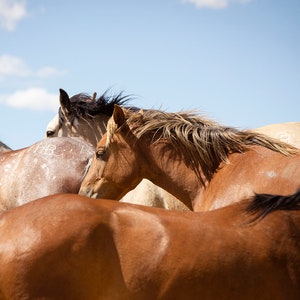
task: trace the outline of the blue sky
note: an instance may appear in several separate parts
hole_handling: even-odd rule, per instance
[[[146,108],[158,108],[170,111],[196,109],[203,114],[225,125],[241,128],[253,128],[269,124],[300,120],[300,0],[112,0],[108,1],[98,0],[73,1],[69,0],[0,0],[0,140],[15,149],[26,147],[42,139],[47,125],[57,111],[58,105],[59,88],[65,89],[70,96],[81,92],[102,94],[109,87],[112,93],[134,94],[133,105]]]

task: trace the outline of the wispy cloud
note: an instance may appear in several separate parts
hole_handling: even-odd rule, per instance
[[[0,80],[5,78],[7,76],[12,76],[23,77],[30,76],[31,72],[24,62],[19,58],[14,56],[8,55],[1,55],[0,58]]]
[[[30,89],[16,91],[12,94],[8,95],[0,95],[0,103],[9,106],[16,108],[25,108],[35,110],[49,110],[57,112],[58,104],[58,94],[54,94],[48,93],[45,89],[39,88],[28,88]]]
[[[4,81],[8,79],[10,83],[15,80],[18,84],[18,78],[22,77],[22,84],[25,78],[27,82],[39,82],[39,85],[43,85],[44,79],[51,77],[64,76],[67,72],[63,70],[59,70],[50,66],[43,67],[35,70],[30,68],[21,58],[15,56],[4,54],[6,55],[0,55],[0,81]],[[0,94],[0,103],[16,108],[25,108],[35,110],[48,110],[57,111],[58,103],[58,94],[52,94],[42,87],[37,87],[35,83],[34,87],[24,89],[16,89],[16,92],[9,94]]]
[[[36,71],[36,76],[42,78],[44,78],[54,76],[61,76],[66,74],[66,71],[62,70],[59,70],[53,67],[47,66],[49,67],[44,67]]]
[[[25,18],[27,15],[26,5],[26,1],[24,0],[0,0],[0,28],[2,28],[9,31],[13,31],[15,28],[18,22]]]
[[[66,71],[57,69],[49,66],[40,68],[36,70],[32,70],[21,58],[5,54],[0,56],[0,81],[5,79],[5,78],[14,76],[15,77],[27,77],[44,78],[54,76],[62,76],[66,74]]]
[[[181,0],[182,3],[188,3],[193,4],[198,8],[200,9],[204,8],[219,9],[223,9],[227,8],[230,4],[237,3],[243,4],[251,2],[253,0]]]

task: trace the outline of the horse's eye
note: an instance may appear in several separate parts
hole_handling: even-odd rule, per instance
[[[55,133],[55,131],[47,131],[46,134],[47,137],[52,137]]]
[[[101,159],[105,153],[106,150],[105,147],[100,147],[102,148],[97,149],[96,153],[96,157],[97,159]]]

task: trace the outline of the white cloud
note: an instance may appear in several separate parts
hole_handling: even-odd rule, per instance
[[[22,77],[33,77],[44,78],[52,76],[61,76],[65,74],[67,72],[60,70],[58,70],[53,67],[47,66],[49,67],[44,67],[36,71],[30,69],[23,60],[18,57],[13,56],[9,55],[0,55],[0,81],[4,79],[9,76]]]
[[[234,3],[238,3],[243,4],[248,3],[253,0],[181,0],[181,2],[185,3],[189,3],[194,4],[197,8],[201,9],[202,8],[223,9],[227,7],[231,4]]]
[[[52,94],[41,88],[28,88],[30,89],[17,91],[10,95],[0,95],[0,103],[16,108],[25,108],[35,110],[49,110],[57,112],[58,106],[58,94]]]
[[[20,58],[9,55],[1,55],[0,58],[0,80],[7,76],[12,76],[25,77],[30,76],[31,72],[24,62],[20,59]]]
[[[36,72],[36,75],[41,78],[44,78],[54,76],[60,76],[65,74],[66,73],[65,71],[61,71],[49,66],[48,67],[44,67],[40,69]]]
[[[13,31],[15,28],[17,23],[27,16],[26,5],[26,4],[25,0],[0,0],[0,28],[2,28],[9,31]]]
[[[45,89],[37,87],[29,88],[25,90],[18,90],[14,93],[9,95],[0,95],[0,103],[16,108],[25,108],[35,110],[50,110],[56,112],[58,107],[58,94],[52,94],[48,93]],[[0,55],[0,81],[9,78],[11,83],[13,78],[20,77],[29,79],[29,82],[35,81],[35,79],[39,79],[38,82],[43,81],[44,78],[52,76],[62,76],[66,74],[66,71],[61,71],[49,66],[36,70],[30,69],[23,60],[17,57],[9,55]],[[24,87],[24,81],[22,78],[22,84]]]

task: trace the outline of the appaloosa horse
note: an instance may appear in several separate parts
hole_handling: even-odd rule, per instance
[[[57,114],[52,121],[48,124],[46,132],[46,137],[64,136],[73,137],[79,137],[95,146],[96,147],[97,143],[106,131],[107,122],[113,111],[114,104],[123,105],[128,103],[130,97],[119,94],[115,96],[109,96],[107,92],[98,98],[95,93],[91,96],[81,93],[70,98],[64,90],[60,89],[60,107]],[[184,204],[169,193],[159,187],[154,185],[149,181],[145,179],[132,191],[130,191],[119,201],[124,202],[159,207],[167,209],[184,210],[189,210]]]
[[[78,193],[87,165],[94,152],[94,148],[89,144],[82,140],[77,138],[58,138],[45,139],[36,143],[29,147],[17,150],[8,150],[0,153],[0,167],[1,171],[0,184],[0,212],[10,209],[41,197],[57,193],[67,192],[72,193]]]
[[[167,113],[156,110],[133,112],[115,105],[113,116],[108,123],[108,130],[98,144],[90,168],[81,185],[80,194],[101,198],[119,199],[129,190],[133,188],[145,177],[174,195],[190,208],[194,210],[209,210],[230,204],[232,200],[238,201],[257,193],[290,194],[299,187],[300,169],[300,150],[290,145],[255,132],[226,127],[191,113]]]
[[[61,300],[171,300],[201,299],[214,300],[218,299],[245,300],[261,299],[290,300],[298,300],[300,293],[300,192],[288,197],[262,195],[219,209],[208,212],[181,212],[124,203],[108,200],[96,200],[73,194],[62,194],[51,196],[29,203],[6,212],[0,215],[0,299]]]

